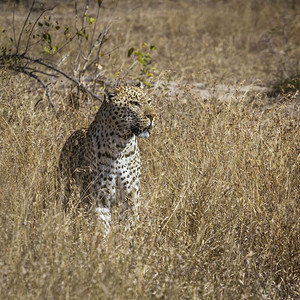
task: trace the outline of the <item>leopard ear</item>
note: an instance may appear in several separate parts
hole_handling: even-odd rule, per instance
[[[105,92],[105,99],[107,102],[111,102],[113,99],[117,94],[117,92],[115,88],[111,86],[106,86],[104,90]]]
[[[135,85],[138,87],[142,89],[146,88],[145,87],[144,83],[142,82],[144,81],[140,81]]]

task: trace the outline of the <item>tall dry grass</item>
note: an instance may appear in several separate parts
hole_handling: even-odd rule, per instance
[[[227,298],[270,298],[297,298],[299,285],[299,131],[294,109],[292,102],[261,108],[261,96],[256,94],[250,103],[248,96],[243,97],[235,96],[226,102],[213,99],[203,100],[184,86],[186,95],[184,99],[168,95],[168,91],[156,90],[154,97],[160,116],[150,141],[141,141],[143,160],[142,203],[141,222],[129,232],[116,222],[107,241],[102,239],[99,226],[93,217],[82,211],[75,216],[67,215],[56,205],[55,184],[55,172],[58,155],[67,132],[82,125],[76,119],[86,113],[92,115],[88,106],[75,113],[68,109],[56,120],[51,110],[33,111],[34,96],[20,93],[25,79],[1,73],[6,85],[1,87],[1,205],[1,298],[79,298],[83,296],[90,298]],[[73,114],[73,124],[68,124],[67,114]]]
[[[294,299],[299,297],[300,280],[299,247],[300,243],[299,196],[300,177],[299,144],[299,97],[297,93],[274,101],[259,93],[241,93],[239,89],[225,101],[211,96],[203,98],[189,85],[178,82],[178,90],[172,90],[168,87],[150,89],[158,115],[150,140],[140,140],[143,165],[141,193],[142,206],[140,223],[128,231],[115,221],[107,241],[102,238],[100,225],[94,217],[81,210],[74,214],[64,214],[57,202],[55,175],[59,153],[66,138],[75,129],[88,125],[93,118],[98,104],[81,100],[79,110],[69,106],[69,89],[57,89],[54,96],[57,114],[45,102],[35,106],[41,95],[27,78],[4,70],[1,74],[0,95],[0,299],[7,299],[147,299],[151,298],[172,299]],[[238,18],[237,12],[225,11],[223,16],[220,9],[194,1],[189,6],[178,1],[165,16],[167,25],[159,30],[152,28],[154,44],[161,44],[163,50],[155,60],[161,71],[170,67],[170,53],[177,53],[173,68],[178,79],[206,78],[211,86],[221,81],[219,69],[234,82],[256,74],[257,78],[267,78],[268,60],[265,66],[252,64],[256,56],[248,49],[235,53],[237,62],[223,65],[225,55],[222,51],[217,55],[215,45],[207,44],[202,55],[220,63],[215,70],[213,60],[205,62],[212,70],[208,77],[199,74],[193,57],[199,58],[196,41],[184,51],[167,42],[166,35],[172,41],[184,41],[185,37],[177,37],[181,30],[196,30],[200,26],[192,10],[201,7],[206,19],[218,17],[221,22],[206,23],[221,29],[220,23],[225,22],[220,35],[213,29],[215,41],[231,28],[227,17]],[[144,11],[135,10],[140,19],[132,23],[129,16],[127,29],[136,45],[144,41],[148,29],[133,29],[153,16],[160,15],[166,4],[158,2],[152,5],[148,2]],[[251,43],[243,34],[254,32],[256,21],[252,20],[235,39],[242,45]],[[195,27],[183,26],[176,29],[176,24],[184,15],[183,6],[190,15]],[[117,59],[111,55],[108,65]],[[278,66],[274,59],[272,66],[274,71]],[[270,19],[272,12],[263,10]],[[168,78],[169,74],[161,76],[163,81]],[[218,2],[215,7],[221,6],[226,2]],[[121,66],[124,56],[119,53]],[[123,35],[120,27],[116,34]]]

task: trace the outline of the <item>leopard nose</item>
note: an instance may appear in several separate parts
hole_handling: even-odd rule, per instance
[[[151,129],[154,125],[154,122],[153,121],[154,115],[152,114],[146,114],[146,117],[150,119],[150,127]]]
[[[146,114],[146,117],[150,119],[152,122],[155,116],[154,114]]]

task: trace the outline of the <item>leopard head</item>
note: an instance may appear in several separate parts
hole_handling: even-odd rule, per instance
[[[139,87],[131,86],[119,86],[112,89],[106,90],[106,100],[107,104],[110,108],[110,114],[113,122],[116,128],[121,132],[125,133],[126,135],[133,134],[138,137],[145,138],[149,138],[150,134],[150,131],[154,124],[153,121],[155,114],[153,109],[151,105],[151,99],[143,89]]]

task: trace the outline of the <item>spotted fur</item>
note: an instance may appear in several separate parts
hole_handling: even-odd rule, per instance
[[[67,140],[62,150],[59,161],[59,171],[60,181],[64,191],[64,198],[67,202],[71,192],[76,186],[80,191],[80,201],[91,207],[95,207],[100,219],[104,222],[105,230],[109,230],[111,218],[111,210],[116,205],[122,205],[122,218],[129,212],[134,212],[137,216],[139,207],[140,163],[140,155],[137,141],[137,137],[149,137],[153,122],[154,113],[149,96],[139,87],[122,86],[106,92],[105,100],[99,109],[94,120],[88,128],[75,131]]]

